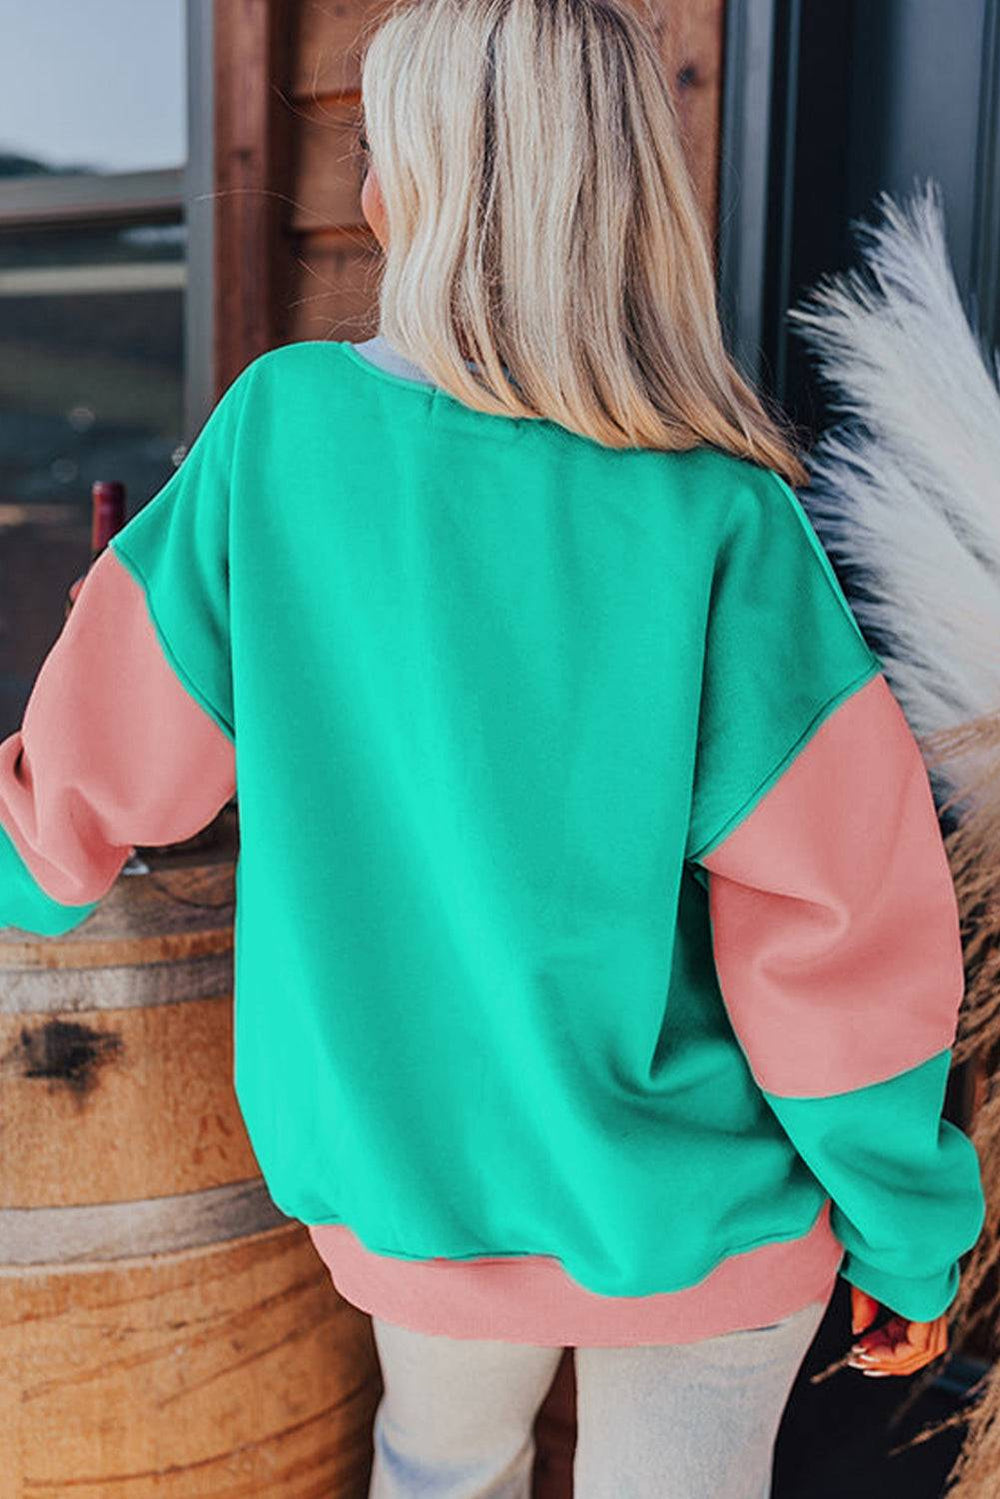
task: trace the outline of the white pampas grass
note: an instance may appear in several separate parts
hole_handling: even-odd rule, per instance
[[[1000,1053],[1000,392],[1000,363],[982,350],[962,308],[946,249],[939,192],[930,181],[901,208],[882,192],[883,223],[858,224],[868,275],[853,271],[824,279],[788,317],[814,350],[838,418],[806,459],[810,477],[801,500],[832,559],[845,563],[849,599],[928,762],[946,782],[957,818],[945,841],[960,913],[967,980],[952,1051],[953,1063],[973,1059],[972,1087],[984,1095],[972,1111],[970,1130],[981,1164],[988,1213],[984,1230],[965,1263],[949,1318],[958,1347],[974,1327],[981,1326],[992,1348],[1000,1322],[1000,1085],[994,1064]],[[903,1444],[909,1447],[960,1421],[969,1423],[961,1454],[949,1478],[948,1499],[974,1499],[1000,1492],[1000,1364],[995,1364],[976,1400]],[[910,1405],[932,1374],[929,1370],[910,1392]]]
[[[884,221],[877,226],[854,220],[869,276],[854,270],[823,278],[788,316],[796,331],[811,345],[839,420],[818,441],[807,461],[811,479],[801,499],[830,555],[857,570],[863,583],[851,605],[883,662],[885,674],[916,735],[926,734],[1000,711],[1000,399],[997,358],[988,363],[963,309],[946,248],[939,189],[931,180],[902,207],[880,193]],[[974,747],[945,773],[969,786],[982,753]]]

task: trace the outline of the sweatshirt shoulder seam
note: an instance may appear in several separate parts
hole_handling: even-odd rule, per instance
[[[688,862],[699,862],[735,830],[770,787],[778,781],[815,733],[834,710],[880,672],[882,666],[874,656],[863,670],[824,701],[788,748],[759,781],[736,810],[727,816],[710,837],[703,841],[698,850],[686,856]]]
[[[132,555],[121,545],[116,537],[111,537],[108,546],[133,575],[142,588],[149,617],[166,660],[187,692],[226,734],[231,741],[235,742],[235,727],[211,700],[183,664],[168,637],[152,601],[150,585],[141,567]]]

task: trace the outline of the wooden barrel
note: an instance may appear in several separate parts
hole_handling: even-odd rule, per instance
[[[339,1297],[303,1226],[271,1203],[245,1131],[232,1086],[233,925],[238,824],[234,807],[225,809],[211,846],[144,851],[149,870],[121,877],[89,919],[61,938],[43,938],[8,927],[0,933],[0,1499],[147,1499],[228,1499],[364,1499],[370,1474],[372,1420],[383,1387],[369,1317]]]

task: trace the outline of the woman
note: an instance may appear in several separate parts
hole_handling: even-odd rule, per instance
[[[941,1113],[963,981],[957,909],[928,779],[916,743],[793,489],[807,477],[781,422],[736,373],[720,340],[710,256],[678,142],[677,123],[650,29],[618,0],[418,0],[384,17],[364,52],[364,209],[385,253],[375,338],[296,343],[257,357],[226,390],[181,467],[97,559],[35,684],[21,730],[0,745],[0,919],[36,932],[66,932],[90,915],[134,847],[193,835],[239,789],[234,1086],[273,1200],[307,1226],[342,1295],[372,1314],[385,1385],[375,1427],[374,1499],[528,1495],[534,1418],[566,1346],[577,1357],[577,1499],[763,1499],[781,1412],[840,1272],[851,1285],[855,1333],[892,1313],[856,1345],[855,1368],[908,1375],[943,1353],[961,1255],[976,1242],[986,1211],[974,1147]]]

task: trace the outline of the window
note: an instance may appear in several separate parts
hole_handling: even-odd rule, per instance
[[[90,561],[90,486],[98,478],[124,481],[131,515],[163,484],[181,453],[192,378],[205,385],[205,371],[193,371],[185,337],[189,250],[189,143],[203,156],[204,143],[188,141],[188,120],[209,114],[191,107],[187,0],[160,0],[152,7],[129,0],[92,0],[78,7],[61,0],[1,1],[3,13],[0,59],[0,739],[17,728],[38,667],[62,625],[64,590]]]

